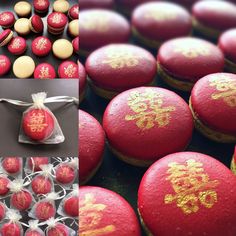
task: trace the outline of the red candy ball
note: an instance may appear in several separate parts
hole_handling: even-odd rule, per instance
[[[52,187],[52,183],[51,182],[49,178],[48,180],[48,178],[41,175],[39,175],[37,176],[33,179],[31,184],[32,190],[33,190],[35,194],[46,194],[50,192],[51,192]]]
[[[9,191],[9,188],[6,186],[8,185],[10,181],[7,177],[3,176],[0,176],[0,196],[6,195]]]
[[[19,157],[7,157],[3,159],[2,164],[3,169],[7,172],[11,174],[16,174],[20,171],[21,167],[21,161]]]
[[[1,229],[1,236],[21,236],[21,228],[19,224],[13,223],[7,223],[3,225]]]
[[[23,190],[22,191],[15,193],[12,194],[11,199],[12,206],[21,211],[29,209],[29,208],[31,205],[33,198],[32,200],[32,196],[30,192]]]
[[[73,168],[66,164],[62,164],[58,166],[56,170],[56,180],[60,183],[65,184],[69,184],[74,181],[75,175],[75,170]]]
[[[30,230],[26,232],[25,235],[26,236],[41,236],[45,235],[36,230]]]
[[[28,164],[31,170],[38,171],[40,171],[41,170],[40,165],[44,165],[49,164],[49,159],[46,157],[32,157],[28,159]]]
[[[35,210],[35,215],[37,219],[44,221],[49,219],[50,218],[55,216],[56,212],[56,210],[52,203],[48,202],[40,202],[36,205]]]
[[[26,135],[30,138],[37,141],[42,141],[48,138],[52,135],[54,128],[54,119],[51,114],[47,111],[43,109],[32,109],[24,115],[23,120],[23,124],[22,122],[23,129]]]
[[[5,207],[3,203],[0,203],[0,220],[1,222],[3,218],[4,220],[5,216]]]
[[[58,223],[55,227],[48,230],[47,235],[48,236],[59,236],[57,235],[64,236],[69,236],[69,231],[67,227],[65,225]]]
[[[72,217],[78,217],[79,215],[79,210],[78,201],[79,201],[77,196],[72,196],[65,200],[64,205],[64,212],[68,215]]]

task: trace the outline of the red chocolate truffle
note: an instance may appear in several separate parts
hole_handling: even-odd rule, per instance
[[[95,173],[101,164],[104,150],[105,142],[105,135],[103,130],[99,122],[93,117],[89,114],[79,109],[79,140],[78,138],[79,146],[79,160],[80,164],[79,177],[81,184],[86,183]]]
[[[232,29],[223,33],[220,37],[218,43],[219,48],[222,50],[225,56],[225,66],[227,71],[234,73],[236,73],[236,29]]]
[[[47,236],[56,236],[60,235],[61,236],[69,236],[69,231],[68,227],[61,223],[58,223],[54,226],[56,227],[50,228],[47,232]]]
[[[19,223],[10,222],[8,223],[3,224],[0,230],[1,234],[1,236],[19,236],[23,235],[21,233],[22,229]]]
[[[30,208],[32,201],[32,196],[30,192],[23,190],[12,194],[11,199],[11,203],[13,207],[20,211],[24,211]]]
[[[173,38],[190,35],[192,30],[192,22],[191,17],[188,11],[184,8],[178,5],[173,3],[161,2],[150,2],[142,5],[136,8],[132,14],[132,28],[134,37],[143,44],[148,47],[159,48],[162,42]]]
[[[62,34],[68,21],[68,20],[65,14],[58,12],[54,12],[48,15],[47,21],[48,29],[49,33],[56,35],[58,34]]]
[[[83,65],[78,61],[79,71],[79,97],[80,103],[84,98],[86,89],[87,79],[86,81],[87,77],[87,74]]]
[[[72,196],[70,197],[65,200],[63,208],[64,208],[64,211],[68,216],[73,217],[78,217],[79,215],[79,201],[78,196]]]
[[[47,37],[41,36],[39,37],[38,37],[33,40],[31,48],[32,48],[32,52],[37,56],[44,57],[42,56],[47,56],[50,52],[52,47],[52,43],[51,42]]]
[[[54,130],[54,119],[51,114],[47,111],[43,109],[31,109],[31,110],[24,114],[23,119],[22,125],[25,135],[26,135],[33,140],[40,141],[46,140],[47,139],[51,136]]]
[[[224,67],[224,55],[218,47],[211,43],[207,41],[196,38],[186,37],[170,40],[166,42],[160,47],[159,52],[157,57],[158,63],[158,72],[161,78],[170,86],[177,89],[185,91],[191,91],[194,84],[197,80],[206,75],[213,73],[222,72]]]
[[[162,88],[152,87],[140,87],[126,91],[117,96],[110,102],[105,111],[103,118],[103,126],[112,151],[122,160],[130,164],[140,166],[148,166],[158,159],[168,154],[180,151],[186,148],[192,136],[193,128],[193,121],[191,112],[185,101],[174,92]]]
[[[43,221],[45,221],[49,219],[50,218],[55,216],[56,212],[54,205],[52,203],[48,202],[44,201],[46,202],[40,202],[36,204],[35,209],[35,216],[38,220]]]
[[[234,153],[231,164],[231,168],[232,172],[236,175],[236,145],[235,148]]]
[[[49,178],[46,177],[41,175],[36,176],[32,181],[31,184],[32,189],[35,194],[46,194],[51,192],[52,190],[52,183]]]
[[[74,180],[76,175],[75,170],[76,169],[74,169],[69,165],[65,163],[58,165],[55,172],[56,180],[58,182],[62,184],[69,184],[73,183]]]
[[[22,165],[22,160],[18,157],[5,157],[2,162],[2,166],[5,171],[9,174],[17,174],[21,171]]]
[[[37,79],[52,79],[56,78],[56,72],[54,68],[51,64],[47,63],[42,63],[38,65],[35,69],[34,74],[34,78]]]
[[[79,53],[86,56],[91,52],[100,47],[108,44],[115,43],[124,43],[128,42],[130,34],[130,26],[127,20],[121,15],[112,11],[100,9],[94,10],[86,10],[81,12],[79,21],[80,27],[80,48]]]
[[[69,79],[78,79],[78,66],[75,62],[71,61],[65,61],[63,62],[59,65],[58,72],[60,78]]]
[[[79,189],[79,214],[80,218],[79,225],[79,235],[97,235],[127,236],[140,236],[141,234],[139,223],[136,216],[134,211],[127,201],[122,197],[116,193],[109,190],[103,188],[97,187],[86,186]]]
[[[37,171],[41,171],[41,169],[40,165],[45,165],[49,164],[49,160],[48,157],[30,157],[28,160],[28,165],[31,170],[36,172]]]
[[[1,221],[5,218],[5,214],[6,210],[5,209],[5,205],[4,204],[0,202],[0,221]]]
[[[9,191],[8,185],[10,182],[10,180],[5,176],[1,176],[0,174],[0,196],[2,196],[6,195]],[[1,218],[0,220],[1,222]]]
[[[44,25],[41,17],[37,15],[33,15],[30,19],[30,29],[35,33],[42,33],[44,29]]]
[[[13,13],[8,11],[6,12],[2,12],[0,15],[0,26],[2,26],[2,28],[10,28],[14,25],[15,21],[15,17]]]
[[[86,71],[88,74],[92,88],[98,95],[108,99],[112,98],[121,92],[131,88],[152,84],[156,75],[157,70],[156,61],[152,54],[147,51],[146,50],[136,46],[125,44],[114,44],[105,46],[93,52],[88,58],[86,62]]]
[[[147,171],[142,179],[138,193],[138,208],[141,219],[148,235],[157,235],[161,236],[172,235],[190,235],[194,236],[205,235],[213,236],[214,235],[236,235],[235,216],[236,218],[236,178],[223,164],[207,155],[191,152],[182,152],[171,154],[154,163]]]
[[[79,3],[80,9],[82,10],[95,8],[112,9],[114,8],[114,0],[98,0],[100,1],[94,0],[80,0]]]
[[[196,32],[206,37],[206,38],[210,38],[217,39],[221,33],[222,32],[231,28],[235,28],[236,26],[236,5],[227,1],[222,1],[213,0],[209,1],[199,1],[195,3],[192,9],[194,28]]]
[[[236,143],[236,78],[236,74],[224,73],[217,73],[208,75],[199,80],[195,85],[191,93],[190,103],[190,107],[192,111],[195,122],[195,126],[202,134],[211,139],[220,142],[229,142]]]
[[[78,54],[79,52],[79,36],[76,37],[76,38],[72,40],[72,44],[73,46],[74,52]]]
[[[0,33],[0,47],[2,47],[6,45],[10,42],[13,37],[13,33],[14,35],[13,31],[9,30],[11,29],[7,29],[3,31]]]
[[[72,20],[78,19],[79,17],[79,6],[80,5],[76,4],[74,5],[69,9],[68,14],[69,18]],[[81,1],[80,4],[81,6]]]
[[[36,230],[28,230],[25,234],[25,236],[44,236],[44,234]]]
[[[8,45],[8,51],[14,55],[20,55],[24,54],[25,50],[26,52],[27,47],[26,40],[24,38],[17,36],[12,39]]]
[[[0,55],[0,76],[2,76],[8,73],[11,67],[11,63],[10,59],[6,56],[4,55]]]
[[[33,2],[34,10],[39,13],[44,13],[48,11],[50,4],[49,0],[34,0]]]

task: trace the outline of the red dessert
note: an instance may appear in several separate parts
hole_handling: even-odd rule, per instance
[[[10,181],[6,176],[2,175],[0,175],[0,196],[2,196],[6,195],[9,191],[8,185],[10,182]],[[1,222],[1,218],[0,220]]]
[[[3,31],[0,33],[0,47],[2,47],[6,45],[10,42],[13,37],[13,31],[9,30],[11,29],[7,29]]]
[[[2,166],[5,171],[9,174],[17,174],[21,171],[22,167],[22,162],[21,158],[17,157],[5,157],[2,162]]]
[[[39,37],[38,37],[33,40],[31,48],[32,48],[32,52],[37,56],[44,57],[42,56],[47,56],[50,52],[52,47],[52,43],[51,42],[47,37],[41,36]]]
[[[50,14],[49,15],[47,19],[48,30],[51,34],[55,34],[56,35],[58,34],[62,34],[68,21],[68,20],[65,14],[58,12],[54,12]]]
[[[139,223],[136,216],[134,211],[127,201],[122,197],[116,193],[109,190],[103,188],[97,187],[86,186],[79,189],[79,214],[80,218],[79,225],[79,235],[99,235],[126,236],[140,236],[141,234]]]
[[[33,2],[34,10],[39,13],[44,13],[48,11],[50,4],[49,0],[34,0]]]
[[[114,0],[98,0],[100,1],[94,0],[80,0],[79,3],[80,9],[82,10],[95,8],[96,10],[96,8],[113,9],[114,7]]]
[[[84,99],[86,87],[87,82],[86,78],[87,80],[87,74],[83,65],[78,61],[79,71],[79,92],[80,102]]]
[[[72,44],[73,46],[74,52],[78,54],[79,52],[79,36],[76,37],[76,38],[72,40]]]
[[[79,109],[79,159],[80,165],[79,163],[80,168],[79,175],[80,182],[83,184],[89,180],[95,173],[101,164],[104,150],[105,142],[105,135],[103,130],[101,126],[97,120],[89,114]]]
[[[110,102],[105,111],[103,118],[103,126],[112,151],[122,160],[130,164],[140,166],[148,166],[158,159],[168,154],[179,151],[184,150],[190,141],[192,136],[193,128],[193,121],[191,112],[185,101],[174,92],[162,88],[152,87],[140,87],[126,91],[117,96]]]
[[[146,172],[141,182],[138,193],[138,208],[141,219],[148,235],[157,235],[161,236],[172,235],[190,235],[194,236],[205,235],[213,236],[214,235],[236,235],[235,216],[236,218],[236,178],[226,166],[211,157],[200,153],[188,152],[182,152],[169,155],[154,163]]]
[[[5,217],[6,209],[4,208],[6,208],[4,204],[0,202],[0,221],[2,221]]]
[[[33,140],[40,141],[46,140],[47,139],[51,136],[54,130],[54,119],[50,113],[46,110],[42,109],[31,109],[31,110],[24,114],[23,118],[22,125],[25,135],[26,135]]]
[[[17,36],[12,39],[8,45],[8,51],[14,55],[20,55],[24,54],[25,50],[26,52],[27,47],[26,40],[24,38]]]
[[[236,75],[228,73],[217,73],[206,76],[198,81],[195,85],[191,93],[190,105],[194,118],[196,127],[201,133],[209,138],[219,142],[230,142],[235,143],[236,141],[236,87]]]
[[[110,99],[119,93],[128,89],[141,86],[148,85],[154,82],[154,77],[155,79],[157,69],[156,65],[156,61],[152,54],[147,51],[146,50],[136,46],[125,44],[114,44],[105,46],[93,52],[88,58],[86,62],[86,71],[88,74],[92,87],[97,94],[105,98]]]
[[[69,232],[68,227],[61,223],[57,223],[55,226],[50,228],[47,232],[47,236],[59,236],[57,235],[64,236],[69,236]]]
[[[68,198],[67,198],[64,203],[64,211],[68,216],[73,217],[79,217],[79,201],[78,196],[72,196]]]
[[[13,193],[11,196],[11,203],[13,207],[20,211],[24,211],[30,208],[31,204],[33,199],[31,193],[25,190],[21,190],[21,191]]]
[[[0,55],[0,76],[2,76],[8,73],[11,67],[11,63],[10,59],[6,56],[4,55]]]
[[[55,174],[56,178],[56,181],[62,184],[68,184],[66,185],[73,183],[73,182],[75,179],[76,173],[75,169],[70,166],[69,164],[64,163],[59,165],[56,168]]]
[[[51,64],[47,63],[42,63],[38,65],[35,69],[34,74],[34,78],[37,79],[52,79],[56,78],[56,72],[54,68]]]
[[[0,26],[3,28],[10,28],[14,25],[15,21],[15,17],[13,13],[8,11],[6,12],[2,12],[0,15]]]
[[[42,175],[36,175],[38,176],[34,177],[31,183],[31,185],[32,189],[35,194],[46,194],[51,192],[52,190],[52,184],[51,180],[47,177]]]
[[[10,222],[8,223],[4,223],[1,228],[0,230],[1,234],[1,236],[22,236],[22,229],[19,223]]]
[[[79,52],[87,56],[89,53],[102,46],[113,43],[124,43],[128,42],[130,34],[130,26],[127,20],[122,16],[112,11],[99,9],[95,10],[86,10],[81,12],[79,22],[80,20],[80,50]]]
[[[37,15],[33,15],[30,19],[30,29],[35,33],[42,33],[44,29],[44,25],[41,17]]]
[[[222,72],[224,67],[224,56],[220,49],[213,44],[207,41],[196,38],[186,37],[170,40],[166,42],[160,47],[157,58],[158,62],[158,71],[161,78],[170,86],[177,89],[185,91],[191,91],[194,84],[197,80],[206,75],[213,73]]]
[[[29,167],[33,172],[40,171],[42,170],[40,166],[42,165],[46,165],[49,164],[49,160],[48,157],[31,157],[29,158],[28,159],[28,165]]]
[[[74,5],[69,9],[68,14],[68,15],[71,20],[78,19],[79,19],[79,6],[80,5],[76,4]],[[80,4],[81,6],[81,1]]]
[[[35,210],[35,216],[38,220],[43,221],[45,221],[52,217],[54,217],[56,213],[55,207],[53,203],[45,201],[41,201],[43,202],[36,203]]]
[[[75,62],[71,61],[65,61],[61,63],[58,68],[58,73],[60,78],[69,79],[78,79],[78,66]]]

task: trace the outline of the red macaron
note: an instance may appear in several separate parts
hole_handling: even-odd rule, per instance
[[[25,39],[22,37],[17,36],[13,38],[8,45],[8,51],[14,55],[20,55],[24,54],[27,48],[27,44]]]
[[[58,68],[58,73],[60,78],[69,79],[78,79],[78,72],[79,74],[78,70],[78,66],[75,62],[71,61],[65,61],[61,63]]]
[[[52,79],[56,78],[56,72],[54,68],[51,64],[47,63],[42,63],[38,65],[35,69],[34,74],[34,78],[37,79]]]
[[[98,0],[100,1],[94,0],[80,0],[79,3],[80,8],[81,10],[97,8],[109,9],[113,9],[115,4],[114,5],[114,0]]]
[[[79,92],[80,102],[84,99],[87,83],[87,74],[85,69],[83,65],[78,61],[79,71]]]
[[[68,14],[69,18],[72,20],[79,19],[79,6],[80,5],[76,4],[74,5],[69,9]],[[81,6],[81,1],[80,4]]]
[[[44,29],[44,25],[41,17],[37,15],[33,15],[30,19],[30,29],[35,33],[42,33]]]
[[[87,186],[79,188],[79,214],[80,220],[79,235],[99,235],[126,236],[141,236],[141,232],[138,220],[133,209],[125,199],[116,193],[112,191],[103,188],[97,187]]]
[[[58,12],[54,12],[50,14],[49,14],[47,18],[47,22],[49,34],[50,33],[55,35],[62,34],[68,21],[67,16],[65,14]]]
[[[8,29],[5,30],[0,33],[0,47],[2,47],[6,45],[10,42],[13,37],[13,33],[14,34],[12,30]]]
[[[141,220],[148,235],[171,236],[189,235],[193,236],[206,235],[212,236],[215,235],[236,235],[236,227],[235,223],[236,213],[236,178],[225,165],[211,157],[200,153],[192,152],[180,152],[169,155],[154,163],[146,172],[141,181],[138,193],[138,208]]]
[[[76,54],[79,54],[79,36],[76,37],[76,38],[72,40],[72,43],[74,51]]]
[[[13,13],[8,11],[6,12],[2,12],[0,15],[0,26],[3,28],[10,28],[14,25],[15,21],[15,17]]]
[[[39,13],[44,13],[48,11],[50,4],[49,0],[34,0],[33,2],[34,10]]]
[[[79,136],[78,140],[79,144],[79,154],[80,166],[79,177],[81,184],[86,183],[95,173],[101,164],[102,162],[103,155],[105,144],[105,135],[103,130],[100,124],[94,117],[87,113],[79,109]]]
[[[10,59],[6,56],[4,55],[0,55],[0,76],[2,76],[8,73],[11,67],[11,63]]]
[[[138,166],[147,166],[164,156],[171,153],[184,150],[191,140],[193,129],[193,120],[191,112],[186,102],[174,92],[162,88],[154,87],[139,87],[124,92],[115,97],[109,104],[106,109],[103,118],[103,126],[112,152],[120,159],[130,164]]]
[[[37,56],[41,57],[46,56],[50,53],[52,47],[52,43],[51,42],[48,38],[43,36],[40,36],[38,37],[33,40],[31,48],[33,53]]]

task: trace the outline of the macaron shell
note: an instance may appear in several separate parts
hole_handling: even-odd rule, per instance
[[[34,78],[39,79],[52,79],[56,78],[56,73],[54,68],[51,64],[47,63],[42,63],[38,65],[35,69],[34,74]]]
[[[86,80],[87,76],[84,66],[79,62],[78,61],[79,71],[79,94],[82,94],[84,92],[86,85]]]
[[[192,91],[191,96],[191,101],[192,107],[198,118],[206,125],[218,131],[224,132],[228,134],[236,135],[236,86],[236,75],[228,73],[217,73],[210,75],[206,76],[198,81],[195,85]]]
[[[43,12],[47,11],[50,5],[50,2],[47,0],[34,0],[33,3],[34,9],[38,12]]]
[[[30,18],[30,22],[31,30],[36,33],[39,33],[43,32],[44,26],[42,19],[37,15],[35,15]]]
[[[65,61],[63,62],[59,65],[58,72],[60,78],[67,78],[74,79],[78,79],[79,74],[78,73],[78,66],[75,62],[71,61]]]
[[[14,24],[15,20],[15,17],[13,13],[11,12],[2,12],[0,15],[0,24],[3,28],[6,27],[4,28],[10,27]]]
[[[52,46],[52,45],[51,41],[48,38],[41,36],[39,37],[38,37],[33,40],[31,48],[32,48],[32,52],[37,56],[45,56],[49,54],[51,50]]]
[[[48,25],[52,27],[53,28],[57,29],[60,28],[64,28],[66,25],[68,20],[65,14],[58,12],[54,12],[52,13],[48,16],[47,21]]]
[[[165,236],[170,235],[176,236],[185,235],[199,236],[200,235],[236,235],[236,227],[235,223],[236,211],[236,178],[227,167],[218,161],[204,154],[189,152],[181,152],[166,156],[152,165],[145,174],[141,182],[138,193],[138,208],[142,218],[146,226],[153,235]]]
[[[115,97],[109,104],[105,111],[103,119],[103,126],[109,142],[112,147],[126,156],[135,158],[138,160],[154,161],[167,154],[183,150],[187,145],[191,139],[193,128],[193,121],[191,113],[185,101],[175,93],[165,89],[153,87],[140,87],[123,92]]]
[[[10,59],[6,56],[4,55],[0,55],[0,76],[2,76],[8,73],[11,67],[11,63]]]
[[[116,193],[106,189],[98,187],[93,187],[88,186],[79,188],[79,203],[80,223],[79,234],[86,235],[91,232],[95,235],[120,236],[141,236],[140,227],[137,219],[135,214],[133,210],[126,200]],[[97,216],[96,221],[91,221]],[[95,222],[94,224],[89,222]]]
[[[24,53],[26,51],[27,47],[26,40],[24,38],[20,37],[16,36],[18,37],[13,38],[8,45],[8,48],[9,52],[15,55],[20,55]]]
[[[77,4],[73,5],[69,10],[69,17],[72,19],[78,19],[79,17],[79,5]],[[80,4],[81,6],[81,1]]]

